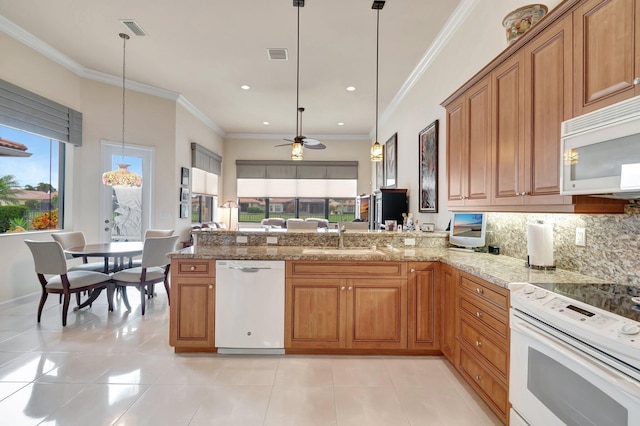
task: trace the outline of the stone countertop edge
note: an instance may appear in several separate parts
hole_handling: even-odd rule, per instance
[[[446,248],[377,248],[383,254],[324,254],[320,253],[306,254],[302,251],[312,247],[288,246],[194,246],[170,253],[168,257],[175,259],[277,260],[342,261],[390,261],[441,262],[447,264],[504,288],[508,288],[509,282],[549,283],[612,283],[604,280],[561,269],[546,271],[533,270],[526,267],[523,260],[501,255],[494,255],[483,253],[468,253],[451,251]]]

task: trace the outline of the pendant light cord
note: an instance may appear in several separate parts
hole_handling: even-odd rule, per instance
[[[379,82],[378,84],[379,78],[378,76],[379,72],[379,17],[380,9],[377,9],[377,15],[376,38],[376,103],[375,126],[375,142],[378,142],[378,88]]]
[[[300,49],[300,6],[297,6],[297,48],[296,57],[297,61],[296,66],[296,139],[299,134],[299,126],[298,128],[299,119],[301,120],[301,117],[299,118],[299,69],[300,59],[299,55]]]
[[[121,33],[119,35],[123,40],[123,45],[122,78],[122,147],[121,162],[124,163],[125,143],[125,98],[125,87],[126,65],[126,40],[130,38],[127,34]]]

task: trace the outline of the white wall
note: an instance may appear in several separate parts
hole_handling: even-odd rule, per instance
[[[235,165],[235,160],[290,160],[290,146],[274,147],[279,144],[286,143],[288,141],[278,140],[252,139],[226,139],[225,144],[225,155],[223,161],[223,191],[219,200],[235,200],[237,191]],[[358,194],[371,193],[371,179],[370,144],[367,140],[323,140],[321,142],[328,147],[324,150],[304,149],[304,160],[311,161],[358,161]]]

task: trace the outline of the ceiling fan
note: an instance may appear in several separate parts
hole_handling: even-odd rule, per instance
[[[304,6],[304,0],[293,0],[293,6],[298,8],[297,15],[297,39],[296,70],[296,105],[297,109],[296,118],[296,135],[293,140],[289,139],[283,139],[292,142],[291,144],[284,144],[276,145],[276,147],[290,145],[292,148],[292,159],[298,160],[302,159],[302,148],[314,149],[321,150],[327,147],[319,141],[302,135],[302,114],[305,109],[299,106],[299,101],[300,53],[300,8]]]
[[[326,146],[318,140],[301,135],[298,135],[293,140],[289,139],[283,139],[295,143],[301,143],[304,148],[321,150],[326,148]],[[296,129],[296,133],[298,133],[298,121],[299,123],[300,134],[302,133],[302,114],[306,108],[302,107],[298,107],[298,116]],[[288,144],[282,144],[276,145],[276,147],[292,145],[287,143]]]

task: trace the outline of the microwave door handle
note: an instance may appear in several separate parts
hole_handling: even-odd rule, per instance
[[[584,368],[610,384],[615,388],[619,390],[637,403],[640,402],[640,386],[630,378],[610,367],[605,367],[599,362],[594,362],[592,358],[585,355],[567,344],[556,338],[551,337],[536,327],[531,325],[523,320],[512,317],[512,328],[518,330],[526,336],[548,346],[573,361],[579,364]]]

